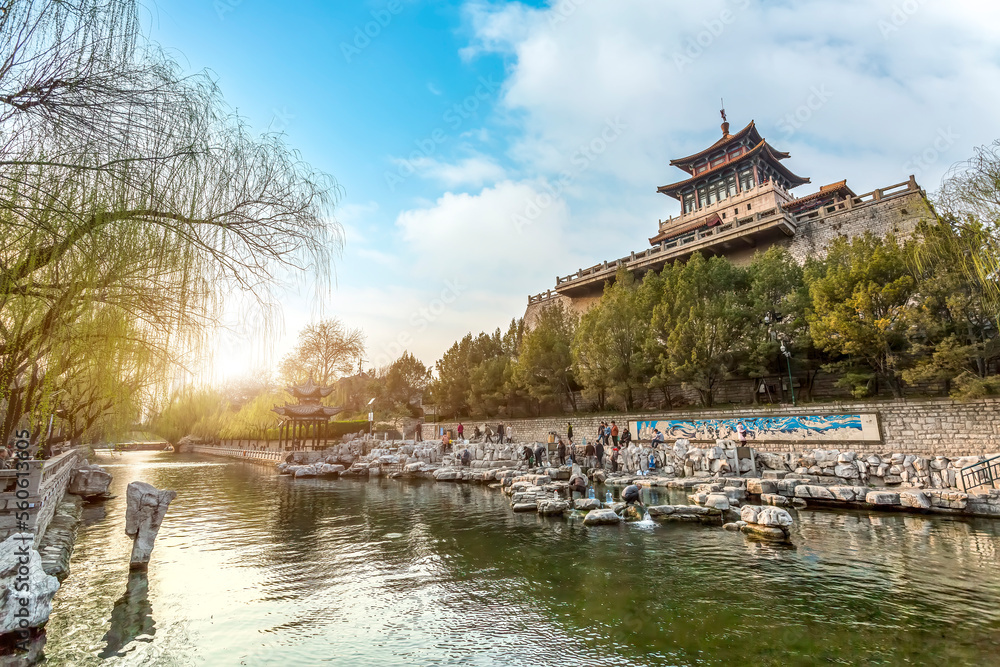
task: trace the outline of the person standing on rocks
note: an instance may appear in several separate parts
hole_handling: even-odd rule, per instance
[[[737,424],[736,430],[737,436],[741,446],[745,447],[747,443],[747,434],[745,426],[742,420],[739,420]]]
[[[620,449],[616,446],[613,450],[610,460],[611,464],[612,472],[617,472],[619,467],[618,463],[620,456]]]
[[[507,443],[512,443],[514,439],[514,432],[513,425],[508,425],[505,430],[506,439]]]
[[[557,455],[559,462],[560,466],[565,465],[566,449],[566,445],[561,438],[557,447]]]
[[[464,438],[464,425],[460,422],[457,427],[457,436],[459,440],[463,440]]]
[[[573,443],[573,429],[572,425],[569,421],[567,424],[567,438],[571,446]]]
[[[485,442],[493,444],[493,431],[488,425],[484,423],[483,426],[483,430],[485,437]]]
[[[505,428],[503,422],[500,422],[497,427],[497,444],[504,444]]]
[[[605,450],[603,442],[598,441],[595,447],[595,454],[597,462],[597,466],[603,469],[603,461]]]
[[[592,464],[592,460],[595,455],[595,448],[593,444],[587,444],[585,448],[584,455],[586,463],[589,468]]]
[[[544,444],[539,443],[535,451],[536,465],[541,466],[544,460],[546,452],[546,448]]]
[[[605,427],[605,422],[601,421],[598,427],[597,431],[597,435],[596,442],[599,443],[604,439]]]
[[[612,420],[611,425],[610,433],[612,441],[612,446],[617,449],[619,445],[619,428],[614,420]]]

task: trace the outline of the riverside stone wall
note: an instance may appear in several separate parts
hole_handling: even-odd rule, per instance
[[[556,418],[504,420],[506,424],[513,424],[515,440],[546,442],[551,431],[565,435],[567,422],[573,423],[575,442],[594,441],[599,421],[614,419],[620,426],[633,421],[694,419],[749,419],[767,417],[848,414],[877,414],[881,433],[881,443],[867,443],[861,448],[865,451],[894,452],[926,458],[942,457],[955,458],[1000,453],[1000,399],[987,399],[965,402],[946,399],[923,400],[861,401],[775,408],[752,407],[721,410],[690,410],[665,413],[641,413],[598,415],[582,417],[571,415]],[[748,445],[773,453],[798,452],[817,447],[828,449],[858,449],[849,440],[842,443],[820,442],[804,436],[799,440],[778,442],[750,439]],[[421,436],[425,439],[439,440],[439,428],[456,429],[457,422],[436,424],[423,424]],[[465,421],[465,437],[471,437],[477,422]],[[495,429],[498,420],[490,420],[489,425]]]

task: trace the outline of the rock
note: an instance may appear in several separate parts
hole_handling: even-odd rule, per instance
[[[125,531],[127,535],[133,539],[133,547],[130,562],[130,570],[143,570],[147,569],[156,536],[170,503],[178,495],[173,490],[159,490],[146,482],[134,481],[128,485],[126,493],[127,506]]]
[[[747,524],[740,529],[742,533],[763,539],[774,541],[781,541],[783,542],[788,540],[788,535],[784,529],[778,527],[764,526],[753,524]]]
[[[619,524],[622,520],[620,516],[611,509],[596,509],[589,512],[584,519],[584,524],[589,526],[608,525],[612,525]]]
[[[723,529],[732,532],[739,532],[741,528],[741,522],[732,522],[731,523],[727,523],[723,525]],[[744,522],[742,525],[746,525]]]
[[[51,610],[51,602],[60,585],[56,577],[45,574],[39,553],[33,547],[34,534],[28,533],[14,533],[0,544],[0,634],[14,633],[26,628],[41,628],[48,620]],[[21,622],[27,623],[22,627]]]
[[[86,498],[102,496],[107,496],[109,486],[112,480],[112,475],[99,466],[91,465],[85,461],[72,473],[67,492]]]
[[[753,495],[774,494],[777,490],[777,484],[772,480],[751,478],[746,481],[747,492]]]
[[[792,517],[786,510],[775,507],[762,507],[757,514],[756,524],[766,526],[770,526],[786,528],[792,525],[793,521]]]
[[[345,466],[338,464],[318,463],[313,465],[319,477],[320,476],[338,476],[345,470]]]
[[[856,453],[852,451],[848,452],[841,452],[837,458],[837,462],[843,464],[852,464],[856,459]]]
[[[302,465],[300,466],[293,466],[291,469],[294,476],[296,478],[317,477],[318,473],[316,469],[313,465]]]
[[[790,502],[788,498],[777,494],[761,494],[761,501],[763,504],[781,507],[789,506]]]
[[[900,491],[899,496],[899,501],[902,506],[917,509],[926,510],[931,508],[931,502],[923,492],[918,490],[911,490],[909,491]]]
[[[966,509],[968,501],[968,494],[958,491],[933,490],[925,492],[931,503],[932,507],[943,509],[955,509],[962,510]]]
[[[607,475],[605,471],[600,469],[592,471],[591,478],[594,484],[602,484],[607,480]]]
[[[837,486],[833,487],[829,487],[829,491],[833,495],[835,499],[846,502],[863,502],[868,490],[866,487],[856,486]]]
[[[727,496],[731,503],[736,502],[740,502],[746,499],[747,493],[745,489],[737,487],[725,487],[723,490],[723,494]]]
[[[688,452],[690,444],[690,441],[686,439],[678,439],[675,443],[673,450],[675,456],[679,459],[684,459]]]
[[[709,508],[721,510],[728,510],[730,507],[730,500],[725,494],[717,493],[713,493],[708,495],[705,501],[705,506]]]
[[[643,520],[643,513],[634,505],[626,505],[621,512],[621,518],[625,521],[630,522],[634,522]]]
[[[838,464],[834,470],[834,474],[838,477],[849,479],[856,479],[860,477],[859,469],[852,462],[845,464]]]
[[[538,502],[524,502],[522,503],[516,503],[512,505],[512,510],[515,512],[536,512],[538,508]]]
[[[596,499],[584,498],[574,500],[574,509],[579,510],[588,511],[601,508],[601,503]]]
[[[816,485],[800,485],[794,488],[794,496],[797,498],[827,500],[836,500],[835,496],[829,488]]]
[[[741,520],[747,523],[757,523],[757,517],[759,513],[763,508],[759,506],[748,505],[741,508],[740,515]]]
[[[900,505],[900,493],[879,491],[871,491],[866,495],[865,502],[872,505],[889,506]]]
[[[537,509],[538,513],[545,516],[556,515],[560,515],[569,510],[569,504],[567,501],[554,499],[540,501],[537,505]]]

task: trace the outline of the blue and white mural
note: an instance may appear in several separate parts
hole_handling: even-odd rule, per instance
[[[694,440],[713,441],[717,439],[737,439],[737,425],[741,422],[746,430],[748,442],[787,441],[813,440],[818,441],[881,441],[876,414],[859,415],[814,415],[693,420],[653,420],[632,422],[633,432],[642,440],[652,439],[654,428],[660,429],[667,441],[683,438]]]

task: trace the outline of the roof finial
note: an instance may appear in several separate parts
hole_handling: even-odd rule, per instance
[[[730,126],[727,120],[726,112],[725,110],[724,99],[721,99],[722,104],[722,108],[720,112],[722,117],[723,122],[721,127],[723,134],[723,138],[729,137],[729,130]]]

